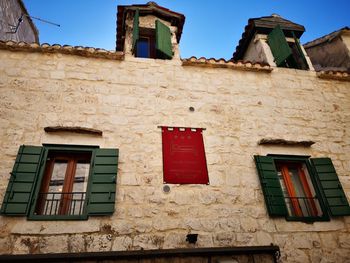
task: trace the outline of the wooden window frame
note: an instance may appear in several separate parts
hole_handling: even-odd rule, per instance
[[[139,37],[136,43],[136,48],[135,57],[142,58],[151,58],[155,59],[157,58],[156,53],[156,38],[155,34],[156,34],[154,29],[144,28],[140,28],[139,31]],[[149,56],[147,57],[138,57],[137,55],[138,51],[137,53],[138,40],[139,41],[143,39],[147,39],[148,43],[149,50]]]
[[[330,219],[329,215],[321,193],[319,189],[318,182],[316,181],[313,169],[309,161],[310,156],[302,156],[286,155],[282,155],[268,154],[267,156],[272,157],[277,170],[278,163],[294,163],[305,164],[313,187],[321,210],[322,214],[321,216],[305,216],[295,211],[298,216],[294,216],[289,214],[285,217],[287,221],[302,221],[306,222],[323,221],[329,221]],[[297,207],[297,203],[292,201],[292,205],[294,209]],[[287,175],[282,172],[282,176],[284,177]],[[283,172],[286,173],[286,171]]]
[[[92,169],[90,169],[89,174],[87,181],[88,182],[86,191],[86,195],[82,210],[83,211],[81,215],[67,215],[66,213],[68,208],[69,198],[64,199],[59,214],[55,215],[42,215],[37,213],[37,207],[40,206],[39,193],[42,191],[47,191],[49,183],[51,178],[54,161],[53,160],[48,162],[48,164],[43,164],[40,169],[39,174],[38,182],[34,191],[34,197],[31,208],[29,213],[28,220],[87,220],[88,218],[87,208],[88,198],[87,193],[89,193],[91,185],[91,179]],[[58,159],[63,160],[67,160],[69,156],[77,156],[77,153],[88,156],[90,156],[90,168],[92,167],[93,163],[93,153],[94,149],[99,147],[91,146],[86,147],[82,146],[71,146],[67,147],[63,146],[50,145],[46,146],[44,145],[45,149],[46,149],[43,160],[48,160],[49,154],[53,152],[58,153]],[[65,183],[66,187],[63,191],[67,190],[71,190],[73,186],[72,176],[76,174],[72,170],[76,164],[71,159],[71,163],[67,165],[65,177],[65,182],[67,178],[69,180]]]

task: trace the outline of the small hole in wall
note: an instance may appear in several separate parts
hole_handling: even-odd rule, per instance
[[[189,111],[194,112],[195,111],[194,107],[190,106],[192,107],[189,107]]]
[[[163,192],[165,193],[169,193],[170,191],[170,187],[168,185],[164,185],[163,188]]]

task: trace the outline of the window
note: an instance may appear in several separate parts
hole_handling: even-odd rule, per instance
[[[135,55],[135,57],[149,58],[170,59],[173,57],[172,47],[171,40],[171,33],[169,28],[164,24],[158,20],[155,21],[155,29],[147,28],[139,28],[139,10],[136,10],[134,17],[133,28],[133,44],[132,48]]]
[[[118,153],[118,149],[101,149],[97,147],[75,146],[65,146],[47,145],[42,147],[34,146],[21,146],[17,156],[1,209],[1,213],[5,215],[28,215],[30,219],[44,220],[59,219],[87,219],[89,215],[105,215],[112,214],[114,210]]]
[[[309,69],[306,59],[299,41],[292,31],[294,42],[287,42],[286,38],[280,26],[278,24],[271,32],[268,36],[268,43],[275,60],[275,62],[278,67],[282,67],[300,69],[306,70]]]
[[[185,184],[208,184],[209,182],[204,146],[202,135],[203,129],[193,128],[162,127],[163,168],[164,178],[164,183]]]
[[[71,153],[56,151],[49,151],[39,193],[35,210],[35,215],[82,215],[84,206],[86,192],[91,160],[91,152],[75,152]]]
[[[316,221],[329,220],[330,215],[335,216],[350,215],[350,208],[333,165],[331,159],[327,158],[311,158],[300,156],[269,155],[267,156],[254,156],[257,168],[268,211],[271,216],[285,216],[287,220],[306,221]]]
[[[149,58],[156,58],[155,39],[155,30],[143,28],[140,28],[140,32],[139,37],[136,43],[136,47],[135,54],[136,57]]]

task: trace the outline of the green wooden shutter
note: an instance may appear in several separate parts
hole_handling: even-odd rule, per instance
[[[139,10],[138,8],[135,12],[133,23],[133,43],[132,47],[134,54],[136,49],[136,46],[137,42],[139,38]]]
[[[288,213],[284,199],[284,197],[275,166],[272,158],[268,156],[254,156],[255,161],[259,176],[260,181],[265,199],[265,202],[270,216],[287,216]]]
[[[39,172],[40,166],[44,151],[44,147],[32,146],[20,146],[11,175],[8,186],[6,191],[1,209],[1,213],[7,215],[27,215],[29,211],[31,201],[34,189]]]
[[[114,210],[115,203],[116,187],[116,183],[118,160],[118,149],[96,149],[95,151],[90,184],[90,188],[88,198],[88,215],[106,215],[113,214]]]
[[[316,178],[318,179],[320,187],[331,215],[336,216],[350,215],[350,208],[345,194],[343,190],[340,182],[332,162],[330,158],[314,158],[310,159],[316,173]]]
[[[173,56],[171,40],[171,33],[169,28],[158,20],[156,20],[156,45],[157,57],[160,58],[167,59],[171,59]]]
[[[267,38],[268,39],[268,43],[275,59],[275,62],[277,66],[281,66],[288,57],[292,55],[292,51],[288,44],[286,40],[283,32],[280,26],[278,24],[270,33]]]

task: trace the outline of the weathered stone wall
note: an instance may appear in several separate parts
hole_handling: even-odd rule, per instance
[[[18,42],[22,41],[30,43],[38,42],[38,38],[36,29],[34,29],[32,24],[29,22],[29,18],[24,15],[23,20],[18,29],[16,33],[8,33],[14,31],[14,28],[9,25],[15,26],[18,24],[18,20],[22,14],[27,14],[22,8],[19,0],[2,0],[0,3],[0,40],[12,40]]]
[[[24,53],[0,50],[0,201],[3,197],[18,148],[21,144],[38,145],[45,143],[98,145],[104,147],[117,147],[120,151],[117,185],[116,211],[113,216],[91,217],[86,221],[32,221],[19,217],[0,216],[0,254],[71,252],[178,248],[191,247],[184,239],[189,232],[198,234],[197,247],[224,246],[254,246],[275,244],[281,248],[283,262],[346,262],[350,257],[350,217],[332,218],[330,222],[317,222],[308,224],[300,222],[288,222],[283,218],[272,218],[268,216],[252,155],[269,153],[309,155],[316,157],[328,156],[332,158],[344,189],[350,201],[350,82],[318,79],[315,72],[276,68],[270,73],[265,73],[218,68],[182,66],[180,60],[159,60],[135,58],[127,55],[124,62],[59,54]],[[161,132],[157,125],[200,127],[206,128],[203,135],[208,166],[210,185],[170,185],[170,193],[163,193],[162,154]],[[103,131],[103,137],[65,133],[50,134],[44,132],[43,127],[58,125],[96,128]],[[265,136],[293,140],[312,140],[317,142],[310,148],[256,145]],[[190,106],[195,108],[194,112],[189,111]]]

